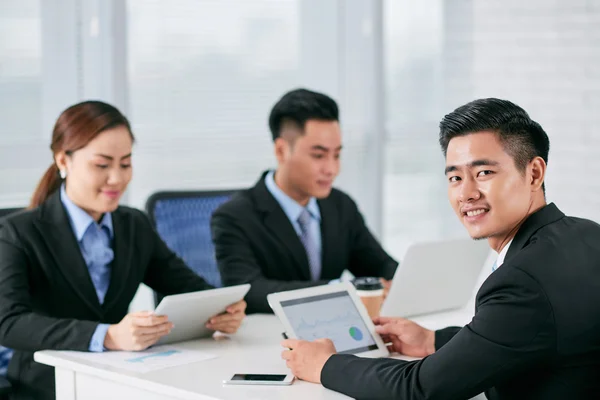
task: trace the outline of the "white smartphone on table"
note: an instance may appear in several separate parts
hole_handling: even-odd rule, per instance
[[[238,385],[291,385],[294,379],[294,375],[290,374],[235,374],[229,379],[223,380],[223,384]]]

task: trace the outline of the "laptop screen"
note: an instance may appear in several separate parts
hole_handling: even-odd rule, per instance
[[[281,301],[282,308],[294,331],[297,338],[310,341],[321,338],[327,338],[332,340],[339,354],[355,354],[377,349],[377,345],[367,328],[360,314],[348,292],[344,290],[339,292],[313,296],[300,299]]]

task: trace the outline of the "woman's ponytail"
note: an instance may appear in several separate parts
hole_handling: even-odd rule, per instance
[[[38,184],[36,189],[31,199],[30,203],[29,208],[32,209],[37,207],[47,200],[60,186],[62,181],[59,175],[59,171],[57,166],[54,162],[47,170]]]

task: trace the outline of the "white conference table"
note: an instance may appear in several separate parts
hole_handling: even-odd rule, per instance
[[[297,380],[290,386],[273,386],[223,385],[222,380],[230,377],[235,373],[275,373],[284,374],[289,371],[280,356],[282,350],[280,346],[282,326],[274,315],[252,315],[247,317],[237,334],[218,340],[211,338],[192,341],[177,345],[214,354],[216,358],[142,374],[104,366],[60,351],[39,351],[34,354],[34,361],[55,367],[57,400],[131,399],[157,400],[172,399],[206,400],[253,399],[348,399],[348,397],[327,389],[320,385]],[[441,328],[450,325],[464,325],[470,321],[473,308],[416,318],[415,321],[431,329]]]

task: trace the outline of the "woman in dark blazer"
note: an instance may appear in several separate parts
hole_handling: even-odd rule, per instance
[[[210,289],[210,285],[190,270],[161,240],[143,213],[136,209],[119,206],[118,202],[132,177],[131,158],[133,138],[128,120],[115,108],[102,102],[88,101],[71,106],[61,114],[54,128],[51,147],[55,161],[43,177],[33,197],[30,209],[0,220],[0,344],[13,349],[14,354],[8,368],[8,377],[14,387],[12,399],[54,399],[54,370],[33,361],[33,352],[46,349],[88,351],[127,350],[142,350],[154,344],[172,328],[167,316],[155,316],[148,312],[128,313],[128,307],[141,282],[164,295]],[[246,304],[242,301],[230,306],[227,313],[212,318],[207,324],[209,328],[229,333],[236,332],[243,318]]]

